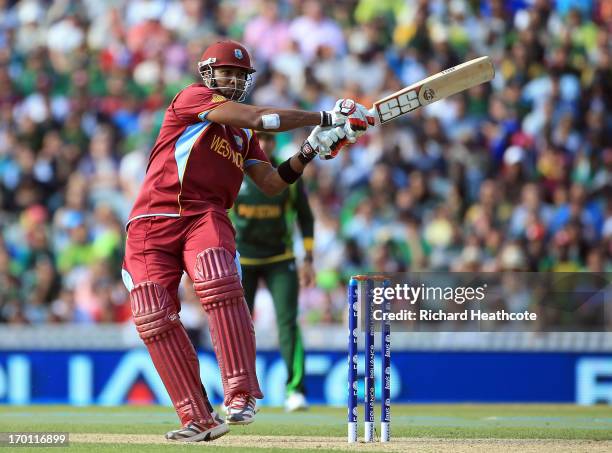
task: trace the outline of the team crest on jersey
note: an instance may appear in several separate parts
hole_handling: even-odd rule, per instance
[[[213,94],[212,99],[211,98],[212,103],[218,103],[223,102],[227,100],[228,99],[223,96],[218,94]]]
[[[243,54],[241,50],[242,49],[234,49],[234,54],[237,59],[241,59],[243,58]]]
[[[234,138],[236,143],[242,151],[243,143],[242,137],[238,136],[239,135],[234,135]]]

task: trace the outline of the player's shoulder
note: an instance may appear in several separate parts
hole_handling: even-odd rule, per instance
[[[195,100],[199,102],[205,101],[215,103],[222,102],[228,100],[213,89],[207,87],[201,83],[194,83],[189,85],[184,88],[179,92],[177,97],[179,97],[186,101],[191,100]]]
[[[202,83],[193,83],[181,89],[181,93],[188,94],[208,94],[213,92],[213,90],[207,87]]]

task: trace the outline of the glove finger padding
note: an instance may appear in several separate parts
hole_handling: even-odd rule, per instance
[[[332,145],[334,142],[332,138],[329,134],[324,132],[318,136],[318,141],[320,145],[319,148],[319,153],[324,153],[329,150],[329,149]]]
[[[364,120],[367,122],[367,126],[374,126],[375,124],[375,118],[368,109],[364,106],[360,104],[357,104],[357,109],[361,114],[362,115]]]
[[[348,138],[351,143],[355,143],[357,139],[363,135],[369,126],[375,124],[375,119],[365,107],[359,104],[357,104],[356,112],[349,118],[345,124],[345,131]]]
[[[332,159],[336,157],[342,148],[343,148],[349,143],[347,139],[345,138],[344,138],[333,144],[329,151],[331,151],[329,156],[326,156],[326,160]]]
[[[307,136],[307,141],[309,142],[312,147],[312,148],[316,150],[319,146],[320,144],[319,137],[321,133],[324,129],[320,126],[316,126],[310,133],[308,137]]]
[[[361,135],[363,135],[364,131],[362,129],[361,131],[353,129],[353,127],[351,127],[351,124],[347,122],[344,126],[344,131],[346,136],[346,140],[351,144],[354,144]]]
[[[353,130],[366,130],[369,125],[374,125],[375,121],[374,117],[370,113],[363,105],[357,103],[356,112],[349,117],[349,121]]]
[[[349,118],[348,120],[348,124],[351,129],[356,132],[364,131],[367,130],[367,122],[365,119],[357,118]]]
[[[329,146],[324,150],[320,151],[319,155],[321,159],[327,160],[332,159],[337,156],[339,152],[349,141],[347,138],[345,129],[342,127],[336,127],[324,132],[325,136],[325,140],[330,142]]]

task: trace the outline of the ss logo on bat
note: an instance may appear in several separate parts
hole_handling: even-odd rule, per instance
[[[390,99],[378,105],[378,110],[380,114],[382,122],[388,121],[396,117],[413,110],[419,107],[420,105],[416,91],[412,90],[402,94],[395,98]]]

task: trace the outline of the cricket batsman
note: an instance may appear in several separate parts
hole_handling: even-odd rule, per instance
[[[249,311],[253,313],[256,290],[260,279],[264,280],[272,296],[275,309],[280,351],[287,370],[285,409],[289,412],[307,409],[304,384],[304,369],[305,359],[301,333],[297,322],[298,308],[299,282],[304,286],[312,286],[315,277],[312,261],[314,226],[314,220],[303,183],[300,179],[286,190],[272,197],[267,196],[249,179],[244,180],[234,206],[230,214],[237,233],[236,238],[242,270],[242,282]],[[276,144],[275,134],[266,131],[258,134],[260,145],[275,167],[281,163],[273,154]],[[297,223],[302,236],[305,255],[299,270],[299,279],[293,249],[293,233]]]
[[[128,221],[125,257],[122,272],[124,282],[129,291],[134,322],[171,399],[182,426],[166,434],[167,439],[181,441],[211,441],[228,433],[228,424],[247,424],[253,422],[256,411],[256,400],[263,397],[255,371],[255,335],[251,317],[245,302],[232,225],[226,212],[234,203],[245,173],[264,194],[276,195],[297,181],[307,164],[318,154],[325,158],[333,158],[344,145],[353,141],[374,122],[364,107],[350,100],[338,100],[331,111],[313,112],[262,107],[241,104],[248,92],[254,70],[249,53],[241,44],[233,41],[220,41],[207,48],[197,65],[203,82],[188,86],[178,93],[167,108],[159,135],[151,152],[144,181]],[[209,320],[210,332],[222,379],[227,416],[225,421],[214,412],[201,381],[197,356],[179,317],[178,287],[184,270],[188,273]],[[296,154],[274,168],[261,148],[254,131],[284,131],[305,126],[316,126]]]

